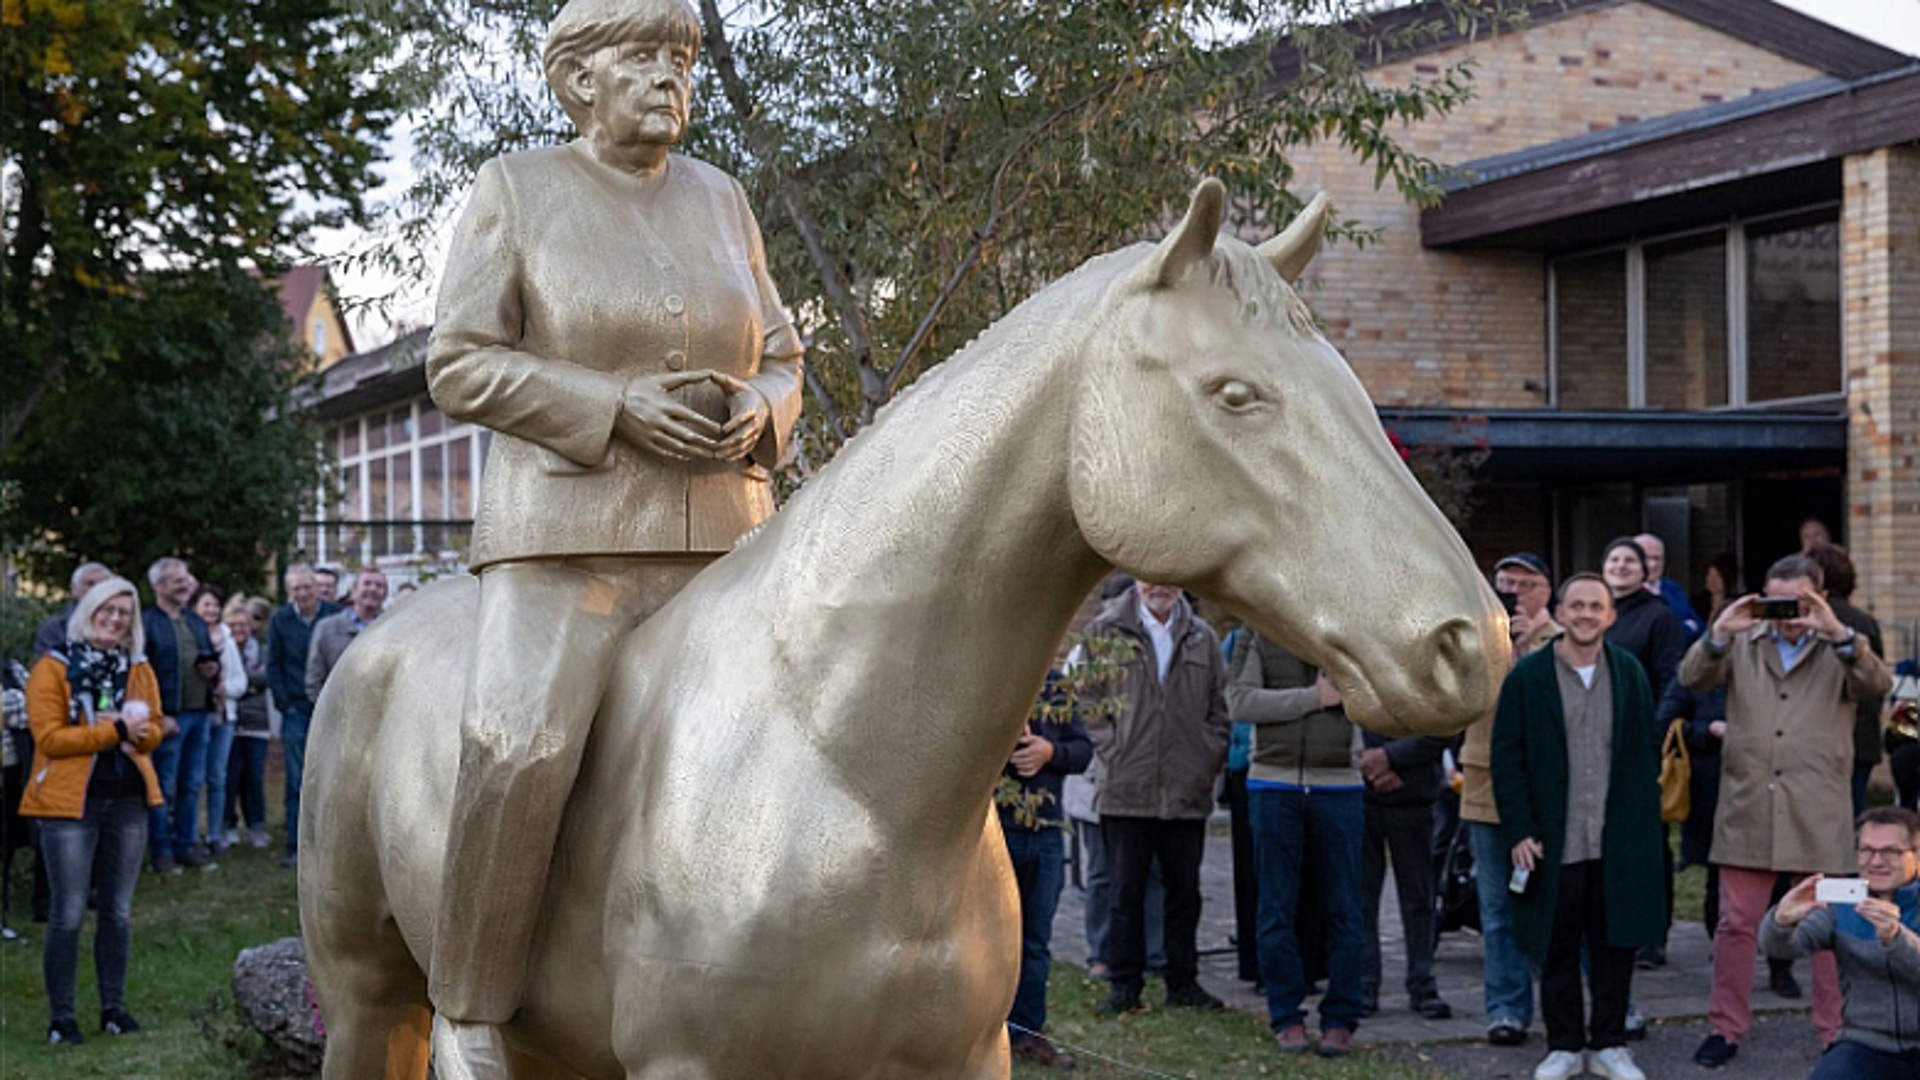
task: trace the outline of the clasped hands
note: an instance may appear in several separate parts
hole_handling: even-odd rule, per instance
[[[770,421],[770,409],[764,397],[746,381],[712,369],[635,377],[627,383],[614,427],[615,433],[631,444],[658,457],[677,461],[700,460],[734,461],[748,457]],[[710,381],[728,394],[729,419],[724,423],[715,422],[674,399],[672,391]]]
[[[1785,894],[1775,909],[1774,918],[1783,928],[1793,929],[1820,905],[1816,895],[1818,885],[1826,875],[1814,874],[1803,879]],[[1890,944],[1901,929],[1900,910],[1895,903],[1875,897],[1870,897],[1855,905],[1857,913],[1874,928],[1877,940],[1883,945]]]

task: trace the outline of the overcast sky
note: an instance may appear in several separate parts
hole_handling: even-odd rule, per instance
[[[1782,4],[1909,55],[1920,55],[1920,0],[1776,0]],[[431,318],[431,291],[418,288],[385,315],[364,308],[350,318],[356,346],[363,351],[384,344],[401,327],[425,324]],[[335,273],[343,293],[350,298],[385,291],[385,283],[359,279],[352,275]],[[404,159],[405,148],[395,146],[396,160],[385,168],[389,188],[397,188],[411,172]],[[331,255],[347,249],[355,238],[338,234],[319,238],[321,252]],[[437,264],[444,255],[436,255],[433,261]]]

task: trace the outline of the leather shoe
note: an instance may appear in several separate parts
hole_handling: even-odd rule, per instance
[[[1776,996],[1786,999],[1799,999],[1803,992],[1794,975],[1791,963],[1770,963],[1769,982],[1770,989]]]
[[[1140,987],[1124,987],[1113,983],[1107,998],[1095,1005],[1095,1012],[1105,1015],[1119,1015],[1139,1011],[1143,1008]]]
[[[1170,1007],[1195,1009],[1203,1011],[1217,1011],[1225,1008],[1222,1001],[1195,982],[1168,985],[1166,996],[1166,1004]]]
[[[1374,990],[1363,990],[1359,1013],[1362,1018],[1372,1017],[1380,1011],[1378,992]]]
[[[1721,1068],[1737,1055],[1738,1045],[1729,1042],[1719,1034],[1715,1033],[1708,1036],[1696,1051],[1693,1059],[1697,1065],[1707,1068]]]
[[[1435,1021],[1447,1020],[1452,1018],[1453,1014],[1449,1005],[1436,994],[1422,998],[1414,1003],[1414,1011],[1424,1019]]]
[[[1513,1020],[1502,1018],[1489,1026],[1487,1033],[1487,1041],[1491,1046],[1515,1047],[1524,1045],[1528,1038],[1527,1029]]]
[[[1061,1051],[1042,1035],[1028,1033],[1017,1036],[1011,1041],[1012,1058],[1043,1067],[1070,1070],[1077,1066],[1071,1055]]]
[[[1351,1051],[1352,1030],[1342,1027],[1332,1027],[1324,1030],[1316,1051],[1319,1056],[1325,1058],[1346,1057]]]
[[[1654,945],[1642,947],[1637,953],[1635,965],[1638,970],[1654,970],[1665,967],[1667,960],[1665,947]]]
[[[1294,1024],[1286,1027],[1275,1034],[1276,1045],[1281,1052],[1287,1054],[1304,1054],[1311,1048],[1304,1025]]]

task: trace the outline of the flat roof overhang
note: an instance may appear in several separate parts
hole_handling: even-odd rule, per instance
[[[1820,78],[1739,99],[1465,164],[1441,204],[1421,212],[1422,244],[1432,248],[1571,249],[1835,199],[1840,197],[1842,160],[1846,155],[1920,141],[1920,63],[1852,80]]]
[[[1712,482],[1743,475],[1829,469],[1845,465],[1848,433],[1846,415],[1748,411],[1699,412],[1515,410],[1475,412],[1469,410],[1382,407],[1378,411],[1383,424],[1411,446],[1437,445],[1464,450],[1484,447],[1491,452],[1478,474],[1490,482],[1545,483],[1558,486],[1629,482],[1646,485]]]

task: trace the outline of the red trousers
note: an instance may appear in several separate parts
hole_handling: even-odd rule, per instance
[[[1713,947],[1713,983],[1707,1015],[1713,1031],[1735,1045],[1751,1026],[1751,995],[1756,959],[1757,934],[1777,876],[1776,872],[1721,865],[1719,872],[1720,915]],[[1825,1045],[1838,1038],[1842,1025],[1840,992],[1835,958],[1830,951],[1821,951],[1811,958],[1814,1024]]]

